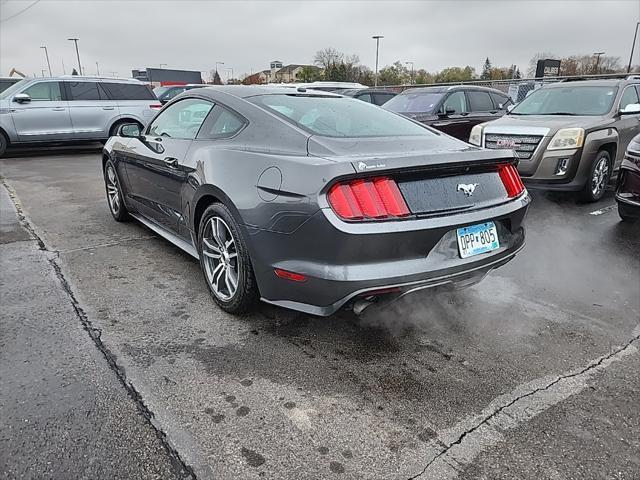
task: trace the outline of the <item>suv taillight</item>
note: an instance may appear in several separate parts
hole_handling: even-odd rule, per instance
[[[152,104],[148,106],[152,109],[156,109],[158,110],[162,108],[164,106],[161,104]]]
[[[410,212],[395,181],[386,177],[370,179],[358,179],[334,185],[328,192],[328,200],[335,213],[343,219],[352,220],[375,219],[384,219],[409,216]]]
[[[499,174],[507,192],[508,197],[511,198],[519,196],[525,189],[525,187],[515,166],[511,164],[506,165],[499,166]]]

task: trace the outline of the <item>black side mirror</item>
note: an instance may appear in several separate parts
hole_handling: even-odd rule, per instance
[[[441,117],[447,117],[456,113],[455,107],[447,106],[444,111],[441,110],[438,115]]]
[[[141,136],[141,130],[139,125],[134,123],[125,123],[120,126],[117,131],[118,136],[132,138],[137,138]]]
[[[31,101],[31,97],[28,94],[24,93],[19,93],[14,96],[13,101],[14,101],[21,104],[23,103],[27,103]]]

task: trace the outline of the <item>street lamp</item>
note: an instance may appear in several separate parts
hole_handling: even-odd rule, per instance
[[[627,70],[627,73],[631,73],[630,72],[632,64],[632,60],[638,32],[638,27],[640,26],[640,22],[637,22],[633,41],[632,46],[629,62]]]
[[[605,52],[594,52],[594,54],[592,54],[596,57],[595,70],[595,74],[598,74],[598,68],[599,64],[600,56],[605,54]]]
[[[378,83],[378,70],[379,50],[379,42],[381,38],[384,38],[384,36],[378,35],[374,36],[371,37],[376,40],[376,56],[375,69],[374,86],[377,87]]]
[[[48,54],[48,51],[46,46],[42,46],[40,47],[42,50],[43,48],[45,53],[49,71],[50,77],[52,76],[52,72]]]
[[[414,62],[413,62],[408,61],[404,63],[406,64],[410,64],[411,66],[410,81],[410,85],[413,85],[414,69]]]
[[[74,41],[75,45],[79,70],[79,75],[83,75],[80,59],[78,45],[78,38],[68,38],[69,41]]]

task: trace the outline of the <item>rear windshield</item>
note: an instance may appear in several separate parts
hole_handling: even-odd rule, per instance
[[[101,84],[108,92],[112,99],[117,100],[156,100],[156,97],[152,90],[147,85],[141,84],[120,83],[112,82],[102,82]]]
[[[275,113],[296,125],[314,134],[333,137],[356,137],[427,135],[434,135],[429,130],[403,117],[384,110],[377,106],[347,97],[304,96],[296,95],[277,94],[251,97],[246,99],[253,103]]]
[[[541,88],[527,97],[509,113],[515,115],[605,115],[611,110],[618,88],[614,86],[572,86],[568,85],[564,87]]]
[[[437,92],[417,92],[413,93],[406,93],[397,95],[384,104],[384,108],[391,111],[399,113],[430,113],[434,112],[436,107],[444,94]]]

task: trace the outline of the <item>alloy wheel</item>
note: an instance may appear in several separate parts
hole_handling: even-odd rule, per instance
[[[240,261],[234,238],[228,225],[222,218],[214,216],[207,222],[202,239],[202,252],[207,280],[212,290],[217,297],[224,301],[230,300],[237,292],[240,268]]]
[[[110,207],[114,215],[118,215],[121,205],[120,194],[116,177],[115,172],[112,166],[108,165],[106,169],[107,194]]]
[[[608,159],[604,155],[598,162],[594,170],[592,178],[591,185],[592,193],[594,197],[598,197],[606,187],[608,179],[609,174],[609,170]]]

